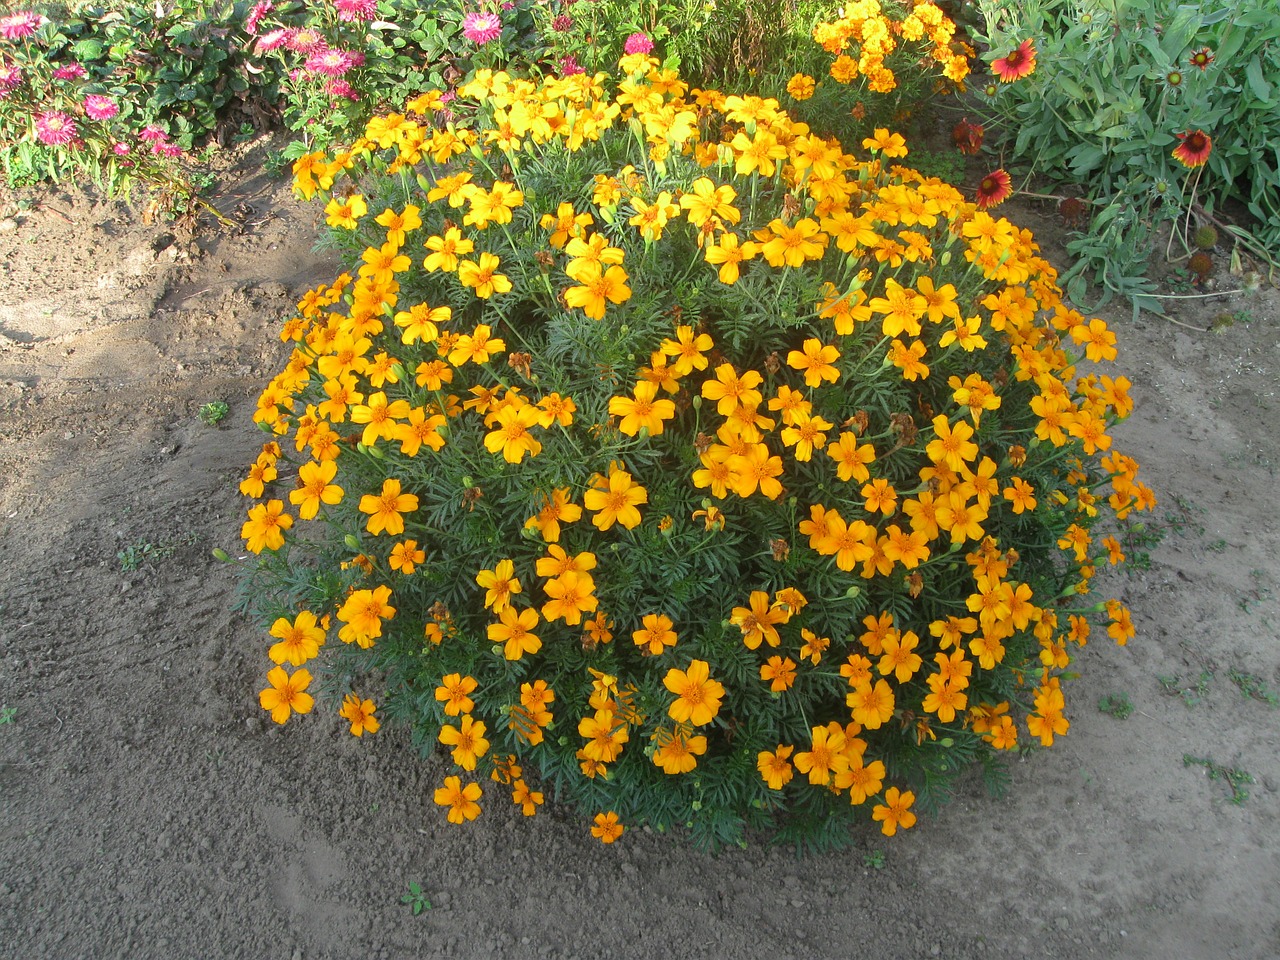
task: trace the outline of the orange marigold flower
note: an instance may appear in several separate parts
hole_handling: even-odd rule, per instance
[[[770,688],[772,692],[782,692],[787,690],[795,683],[797,664],[789,657],[783,658],[774,654],[760,668],[760,676],[762,681],[770,682]]]
[[[393,618],[397,609],[387,604],[391,594],[390,587],[383,585],[371,590],[358,590],[351,593],[338,611],[338,618],[344,625],[339,631],[339,639],[346,643],[356,642],[359,646],[366,649],[372,646],[375,639],[382,635],[382,621]]]
[[[246,544],[246,549],[256,554],[265,549],[273,551],[284,545],[284,531],[289,529],[293,522],[292,516],[283,512],[285,506],[281,500],[273,499],[264,504],[257,504],[248,511],[248,520],[243,524],[241,535]]]
[[[537,612],[532,609],[525,609],[518,612],[514,607],[508,606],[499,613],[500,623],[487,625],[487,635],[490,640],[504,644],[504,657],[508,660],[519,660],[526,653],[535,654],[541,649],[542,643],[539,637],[530,631],[540,622]]]
[[[356,694],[348,693],[338,714],[350,722],[350,732],[357,737],[362,736],[364,732],[375,733],[380,729],[380,723],[374,716],[376,707],[372,700],[367,699],[361,700]]]
[[[279,724],[284,724],[292,712],[303,714],[310,712],[314,704],[312,696],[304,692],[313,678],[307,669],[299,669],[291,675],[278,665],[268,673],[267,678],[271,686],[261,691],[259,697],[261,707],[271,712],[272,719]]]
[[[771,789],[780,790],[793,778],[793,767],[788,759],[794,750],[793,746],[779,744],[774,752],[764,751],[758,752],[757,766],[762,777]]]
[[[591,828],[592,835],[606,844],[610,844],[616,841],[626,829],[619,821],[618,815],[614,812],[598,813],[594,820],[595,826]]]
[[[435,690],[435,699],[444,703],[444,711],[447,716],[454,716],[470,713],[474,708],[474,702],[469,695],[476,690],[478,684],[475,678],[454,673],[442,677],[441,684]]]
[[[874,820],[882,822],[882,833],[887,836],[893,836],[899,828],[908,829],[916,823],[918,817],[908,809],[914,801],[915,797],[911,791],[901,792],[895,787],[890,787],[885,794],[885,804],[874,806],[872,816]]]
[[[363,496],[359,505],[360,511],[370,515],[366,525],[368,532],[375,535],[385,532],[389,535],[394,536],[402,534],[405,528],[403,515],[417,510],[419,505],[418,497],[413,494],[402,493],[400,480],[392,478],[384,480],[381,492],[377,495],[367,494]]]
[[[617,523],[627,529],[632,529],[640,523],[641,517],[638,506],[648,502],[648,493],[644,487],[635,483],[630,473],[615,466],[610,469],[609,479],[584,493],[584,506],[595,514],[591,521],[599,530],[605,531]]]
[[[786,611],[772,607],[769,600],[769,594],[764,591],[752,591],[749,600],[749,607],[734,607],[728,622],[739,627],[743,635],[743,641],[746,647],[753,650],[759,647],[763,639],[772,647],[778,647],[781,641],[775,625],[787,622],[789,615]]]
[[[292,622],[286,618],[282,617],[275,620],[270,629],[270,635],[280,641],[270,647],[268,655],[275,664],[282,664],[287,661],[294,666],[300,666],[316,656],[319,648],[325,642],[325,630],[319,626],[316,616],[309,611],[304,610],[299,612]]]
[[[437,805],[449,807],[448,822],[459,824],[473,820],[482,812],[478,802],[482,795],[482,788],[477,783],[468,783],[464,789],[458,776],[450,776],[445,779],[443,786],[434,792],[434,801]]]
[[[665,648],[676,644],[677,636],[673,629],[673,621],[664,614],[647,614],[642,619],[642,629],[632,632],[632,638],[636,646],[647,649],[648,653],[655,656],[663,652]]]
[[[439,741],[447,746],[453,747],[452,756],[453,761],[465,770],[471,771],[475,769],[478,758],[484,755],[489,746],[489,741],[485,739],[486,725],[481,721],[475,721],[470,715],[462,716],[460,729],[446,723],[439,732]]]

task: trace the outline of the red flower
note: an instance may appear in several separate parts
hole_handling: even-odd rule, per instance
[[[1172,156],[1189,169],[1203,165],[1209,157],[1212,147],[1211,138],[1201,130],[1197,130],[1176,134],[1180,143],[1172,152]]]
[[[1202,70],[1206,69],[1208,65],[1214,61],[1214,56],[1210,48],[1205,47],[1200,50],[1192,54],[1189,59],[1190,64],[1195,66]]]
[[[980,182],[977,189],[976,201],[978,209],[984,210],[1002,203],[1012,195],[1011,177],[1002,169],[997,169],[984,177]]]
[[[953,141],[958,150],[963,154],[974,155],[978,153],[984,140],[984,127],[980,124],[973,124],[964,117],[953,129]]]
[[[1023,41],[1018,47],[1004,57],[995,60],[992,64],[992,68],[1000,81],[1005,83],[1020,79],[1030,75],[1034,72],[1036,65],[1036,52],[1031,39]]]

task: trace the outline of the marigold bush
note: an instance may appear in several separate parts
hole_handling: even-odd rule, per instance
[[[614,94],[602,74],[529,82],[483,71],[444,112],[434,93],[413,100],[406,114],[376,118],[349,152],[302,157],[294,169],[300,194],[320,197],[352,271],[307,294],[281,333],[294,352],[259,400],[255,418],[273,436],[240,488],[256,501],[245,523],[247,595],[271,628],[271,671],[261,702],[277,721],[312,708],[310,663],[323,657],[319,701],[341,707],[355,734],[375,731],[374,716],[407,724],[425,753],[444,747],[455,766],[434,797],[461,824],[500,801],[533,815],[546,794],[582,808],[605,843],[637,823],[686,827],[699,845],[741,843],[748,828],[822,846],[838,843],[860,817],[892,835],[942,799],[957,772],[980,760],[998,781],[999,754],[1067,732],[1064,671],[1098,616],[1119,644],[1133,633],[1123,606],[1089,596],[1095,566],[1122,559],[1116,539],[1095,542],[1094,524],[1153,505],[1133,460],[1112,448],[1109,426],[1131,409],[1128,380],[1075,366],[1114,358],[1114,335],[1066,306],[1029,233],[975,209],[951,186],[892,163],[907,153],[900,137],[879,129],[857,157],[788,118],[775,101],[693,89],[639,53],[624,58]],[[385,689],[379,706],[363,698],[375,681]]]

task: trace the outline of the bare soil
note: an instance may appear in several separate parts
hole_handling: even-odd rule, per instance
[[[1138,406],[1117,437],[1161,498],[1148,568],[1099,586],[1131,603],[1138,636],[1124,649],[1096,638],[1076,661],[1081,677],[1067,687],[1071,732],[1053,748],[1014,762],[1007,796],[993,800],[973,777],[941,815],[890,841],[869,828],[852,851],[803,859],[763,844],[713,857],[639,828],[603,848],[577,818],[551,805],[531,821],[494,799],[473,825],[451,827],[430,798],[444,764],[419,760],[402,731],[354,740],[331,710],[277,728],[258,706],[264,636],[232,610],[235,575],[210,550],[237,550],[244,507],[235,486],[263,440],[250,421],[256,395],[285,356],[276,331],[305,289],[336,274],[336,261],[314,249],[318,208],[293,201],[284,182],[263,175],[260,144],[228,160],[215,202],[241,225],[202,224],[193,240],[73,189],[0,196],[10,215],[0,238],[0,704],[16,712],[0,728],[0,955],[25,958],[274,957],[841,958],[1277,958],[1280,944],[1280,709],[1246,691],[1280,691],[1277,371],[1280,367],[1280,292],[1181,302],[1176,318],[1204,329],[1224,311],[1236,322],[1205,334],[1158,318],[1109,313]],[[1027,208],[1014,212],[1055,256],[1062,227]],[[1244,800],[1187,756],[1249,773]],[[1136,709],[1123,721],[1098,709],[1100,697],[1125,693]],[[399,898],[416,880],[433,906],[416,917]],[[198,408],[217,399],[231,406],[221,427],[200,423]]]

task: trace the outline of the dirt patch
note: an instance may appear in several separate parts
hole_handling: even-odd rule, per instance
[[[302,291],[337,272],[332,256],[314,251],[317,208],[294,203],[283,183],[264,176],[261,145],[237,157],[215,202],[244,222],[238,229],[205,224],[193,242],[72,190],[23,194],[33,205],[0,240],[0,704],[17,712],[0,732],[0,939],[16,957],[684,957],[1082,958],[1273,957],[1280,953],[1280,709],[1244,692],[1280,691],[1279,525],[1270,501],[1280,457],[1275,418],[1280,357],[1280,295],[1273,291],[1181,305],[1179,318],[1203,328],[1224,311],[1238,320],[1212,334],[1117,310],[1109,314],[1138,406],[1116,437],[1160,496],[1148,568],[1099,586],[1130,602],[1139,636],[1123,649],[1096,638],[1077,660],[1082,677],[1067,689],[1072,730],[1054,749],[1014,763],[1007,797],[992,800],[973,777],[941,815],[890,841],[869,827],[854,851],[797,861],[789,851],[758,846],[712,858],[642,829],[605,849],[555,804],[528,822],[493,792],[477,823],[452,828],[430,800],[444,764],[420,759],[395,730],[356,742],[330,712],[277,728],[257,706],[265,638],[233,612],[235,578],[209,551],[237,547],[244,506],[234,487],[263,440],[251,422],[254,397],[286,356],[275,330]],[[1251,774],[1242,803],[1187,755]],[[1060,225],[1026,208],[1013,218],[1032,227],[1053,257]],[[1124,721],[1097,709],[1100,697],[1124,693],[1135,709]],[[200,406],[223,399],[232,411],[219,429],[198,421]],[[399,898],[416,880],[433,905],[416,918]]]

